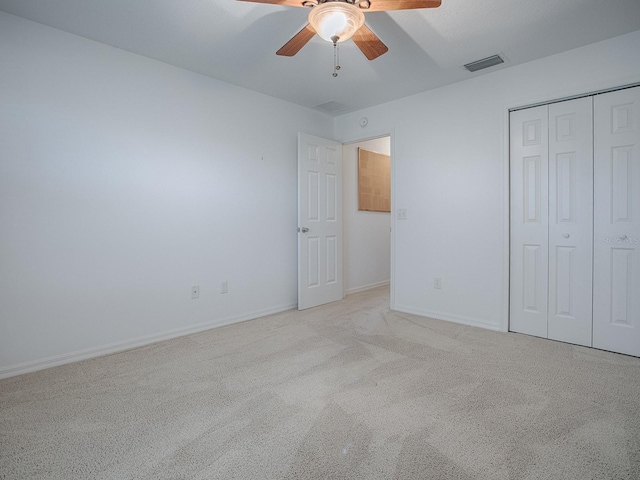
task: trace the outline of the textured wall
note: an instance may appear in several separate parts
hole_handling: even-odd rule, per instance
[[[307,131],[331,138],[333,122],[329,116],[8,15],[0,13],[0,226],[1,275],[0,280],[0,373],[80,352],[86,354],[170,334],[292,307],[296,302],[296,213],[297,131]],[[200,299],[191,300],[190,286],[200,285]],[[229,293],[220,295],[220,282],[227,280]]]
[[[496,329],[506,329],[508,290],[508,108],[515,107],[640,81],[640,31],[416,95],[368,109],[337,117],[335,123],[335,138],[340,141],[365,138],[368,130],[376,132],[393,131],[395,208],[407,209],[407,221],[394,221],[395,309]],[[442,289],[433,289],[435,277],[442,279]],[[359,118],[368,117],[368,127],[360,127]]]
[[[390,156],[390,137],[384,137],[343,146],[343,189],[344,241],[344,284],[347,292],[360,290],[366,287],[390,281],[390,213],[358,211],[357,190],[358,154],[358,147]]]

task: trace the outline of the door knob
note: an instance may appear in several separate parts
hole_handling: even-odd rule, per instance
[[[309,232],[309,229],[306,227],[301,227],[303,228],[299,229],[300,232],[305,233]]]
[[[570,234],[568,233],[564,233],[562,236],[565,238],[569,238],[570,236]]]

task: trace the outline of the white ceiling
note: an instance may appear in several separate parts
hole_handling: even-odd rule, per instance
[[[320,110],[338,114],[382,103],[412,94],[592,43],[640,29],[640,0],[442,0],[441,8],[433,9],[365,13],[367,24],[389,48],[389,53],[369,62],[350,40],[340,45],[341,68],[338,78],[333,77],[333,49],[331,44],[315,37],[294,58],[276,56],[275,52],[306,24],[308,9],[242,2],[235,0],[0,0],[0,10],[91,39],[308,107],[329,106]],[[503,54],[509,63],[472,74],[461,65],[498,53]]]

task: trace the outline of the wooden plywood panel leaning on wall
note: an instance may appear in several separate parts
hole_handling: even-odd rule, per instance
[[[390,156],[377,153],[360,148],[358,148],[358,210],[365,211],[369,211],[390,212]]]

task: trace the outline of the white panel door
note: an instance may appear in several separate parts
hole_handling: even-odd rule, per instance
[[[510,290],[511,294],[510,309],[510,331],[543,337],[547,338],[548,266],[548,106],[543,106],[510,113],[511,204],[511,217]]]
[[[594,102],[595,188],[594,298],[593,347],[632,355],[640,356],[640,87],[595,96]]]
[[[298,138],[298,306],[300,310],[343,299],[342,260],[342,146],[336,142],[306,134],[299,133]]]
[[[549,105],[549,281],[548,338],[591,347],[592,341],[592,295],[593,223],[593,180],[592,97],[588,97]]]

